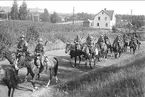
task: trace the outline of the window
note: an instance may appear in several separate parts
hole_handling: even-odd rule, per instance
[[[99,26],[99,23],[97,23],[97,26]]]
[[[104,24],[107,26],[105,27],[108,27],[108,23]]]
[[[104,14],[104,12],[101,13]]]
[[[98,17],[98,20],[100,20],[100,17]]]
[[[107,20],[107,17],[105,17],[105,20]]]

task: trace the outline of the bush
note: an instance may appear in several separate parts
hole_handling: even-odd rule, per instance
[[[113,33],[116,33],[117,31],[117,29],[114,25],[112,28]]]
[[[39,35],[38,31],[37,31],[35,26],[31,26],[27,28],[27,31],[26,36],[27,42],[34,42],[38,40],[39,36]]]

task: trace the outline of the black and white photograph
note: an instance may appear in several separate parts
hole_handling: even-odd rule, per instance
[[[0,97],[145,97],[145,10],[145,1],[139,0],[134,1],[132,0],[85,0],[20,0],[0,0]]]

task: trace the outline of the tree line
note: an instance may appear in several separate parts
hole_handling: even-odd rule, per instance
[[[127,22],[127,25],[125,25],[126,27],[131,26],[133,26],[134,29],[138,29],[143,26],[145,25],[145,16],[143,15],[124,15],[118,14],[117,13],[116,18],[117,22],[116,20],[117,25],[120,25],[122,23]]]
[[[19,8],[18,5],[17,0],[14,0],[14,2],[12,6],[11,10],[9,14],[9,18],[13,20],[27,20],[29,12],[31,11],[29,9],[28,11],[27,5],[25,1],[26,0],[23,0],[22,4],[21,4]],[[40,18],[42,22],[49,22],[54,23],[62,21],[61,20],[61,19],[57,13],[55,12],[52,13],[54,14],[50,14],[46,8],[45,8],[43,13],[38,13],[40,14]]]

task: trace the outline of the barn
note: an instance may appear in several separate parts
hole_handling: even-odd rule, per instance
[[[88,19],[83,21],[83,25],[84,27],[88,27],[92,26],[92,22],[93,24],[92,20]]]

